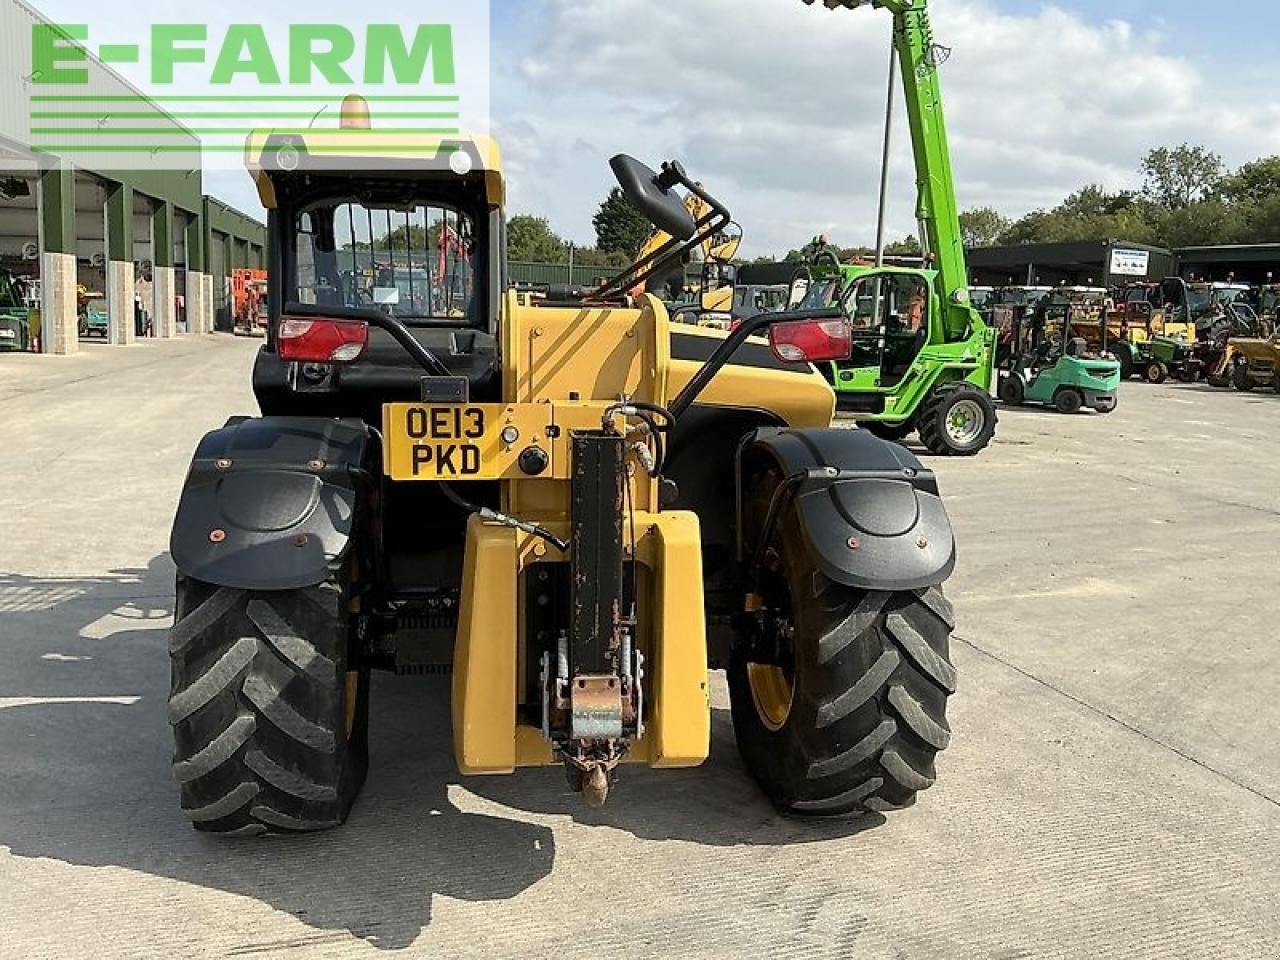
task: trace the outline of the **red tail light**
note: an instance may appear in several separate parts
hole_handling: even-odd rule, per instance
[[[776,357],[784,362],[813,362],[832,361],[848,359],[852,353],[852,330],[849,321],[841,316],[779,323],[769,328],[770,345]]]
[[[277,338],[278,352],[284,361],[326,364],[344,364],[357,362],[367,350],[369,328],[366,322],[335,319],[285,316],[281,318]]]

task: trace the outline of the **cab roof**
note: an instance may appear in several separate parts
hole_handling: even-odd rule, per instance
[[[359,176],[363,173],[384,177],[420,180],[457,178],[474,174],[483,174],[488,205],[500,208],[505,207],[505,181],[501,151],[496,141],[487,135],[435,135],[424,133],[384,132],[372,127],[312,128],[270,128],[253,131],[246,142],[245,163],[266,209],[277,207],[275,180],[303,173]]]

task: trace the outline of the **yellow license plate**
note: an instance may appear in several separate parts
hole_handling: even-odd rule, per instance
[[[383,407],[384,469],[393,480],[448,481],[497,480],[529,476],[520,467],[521,454],[536,447],[546,453],[549,461],[541,476],[554,476],[552,460],[559,451],[553,429],[555,413],[551,404],[391,404]]]

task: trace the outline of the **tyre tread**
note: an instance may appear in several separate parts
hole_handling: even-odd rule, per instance
[[[178,620],[169,640],[174,677],[168,709],[175,745],[173,773],[181,788],[183,813],[200,830],[228,836],[253,836],[270,832],[302,832],[331,828],[344,821],[364,776],[367,697],[367,673],[357,694],[358,723],[346,740],[345,675],[349,626],[342,617],[344,589],[335,581],[302,590],[267,592],[231,590],[179,578]]]
[[[240,639],[200,676],[170,698],[168,706],[169,723],[177,723],[188,718],[209,703],[222,692],[230,688],[255,658],[258,648],[257,639],[250,637]]]
[[[183,808],[184,815],[193,822],[198,823],[209,822],[224,819],[238,812],[255,799],[261,790],[260,784],[250,781],[244,781],[220,798],[201,808]]]
[[[260,598],[255,597],[248,603],[247,614],[276,652],[299,672],[309,675],[322,682],[331,680],[336,674],[336,666],[333,661],[319,652],[313,643],[301,636],[302,631],[295,627],[282,617],[272,605]]]
[[[933,649],[920,631],[901,613],[890,614],[886,621],[886,628],[888,633],[915,664],[932,682],[950,694],[955,693],[957,688],[957,677],[955,669],[944,657]]]

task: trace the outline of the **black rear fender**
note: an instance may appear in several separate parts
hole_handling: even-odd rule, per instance
[[[744,443],[739,461],[739,558],[750,564],[762,536],[768,536],[769,512],[775,513],[775,522],[793,508],[806,545],[819,570],[831,580],[857,588],[881,591],[917,590],[943,583],[953,572],[956,555],[954,535],[932,471],[901,445],[881,440],[865,430],[820,429],[810,430],[759,430]],[[744,496],[755,477],[772,470],[780,481],[773,511],[762,511]]]
[[[318,585],[344,562],[359,528],[370,520],[376,486],[378,441],[361,421],[292,417],[236,419],[201,440],[186,480],[171,535],[170,551],[180,573],[218,586],[258,590],[292,590]]]

